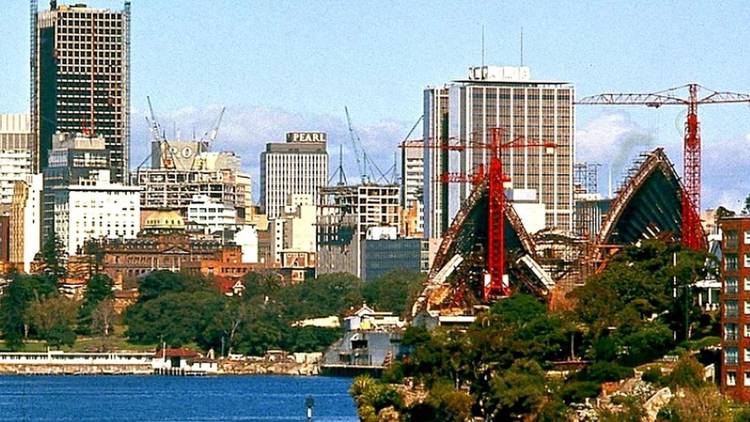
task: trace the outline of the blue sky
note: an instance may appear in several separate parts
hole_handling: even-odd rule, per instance
[[[518,65],[520,28],[524,31],[524,59],[534,78],[573,81],[580,96],[606,92],[650,92],[694,81],[713,89],[750,93],[750,56],[745,52],[750,42],[750,9],[744,3],[604,1],[598,2],[473,2],[411,1],[407,2],[259,1],[133,1],[132,49],[133,163],[145,157],[148,140],[144,116],[146,94],[152,97],[164,127],[178,126],[185,132],[206,130],[223,104],[228,108],[216,147],[240,151],[245,165],[256,177],[258,154],[265,142],[280,140],[286,130],[328,130],[331,146],[347,145],[343,107],[348,105],[357,131],[372,155],[386,164],[392,161],[393,150],[422,112],[422,88],[464,76],[468,67],[481,61],[481,26],[485,27],[487,64]],[[682,158],[678,127],[682,109],[671,107],[659,109],[583,107],[577,108],[578,158],[603,162],[627,162],[613,155],[631,156],[647,146],[664,145],[679,168]],[[706,106],[701,111],[704,146],[704,206],[722,203],[731,207],[750,190],[743,178],[750,168],[750,107],[740,106]],[[0,112],[22,112],[28,108],[28,2],[13,0],[0,9]],[[654,139],[641,146],[623,147],[620,141],[633,131]],[[99,1],[90,4],[120,9],[122,1]]]

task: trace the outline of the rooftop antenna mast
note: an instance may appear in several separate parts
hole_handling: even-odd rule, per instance
[[[523,66],[524,64],[524,54],[523,35],[523,27],[521,27],[520,38],[520,66]]]
[[[344,186],[348,184],[344,170],[343,165],[343,146],[341,143],[339,146],[339,163],[337,169],[328,181],[329,186],[338,174],[338,179],[337,186]]]
[[[481,40],[481,67],[484,68],[485,64],[485,30],[484,25],[482,25]]]

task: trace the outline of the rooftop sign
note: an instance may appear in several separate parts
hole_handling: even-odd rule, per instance
[[[286,134],[286,143],[326,143],[326,132],[290,132]]]

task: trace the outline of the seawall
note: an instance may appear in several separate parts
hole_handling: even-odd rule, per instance
[[[0,374],[5,375],[144,375],[151,374],[153,371],[150,364],[131,364],[127,365],[117,364],[28,364],[16,363],[10,364],[0,363]]]

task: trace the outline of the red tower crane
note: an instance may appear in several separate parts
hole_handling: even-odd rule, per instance
[[[685,131],[683,148],[684,172],[683,176],[685,189],[682,196],[682,243],[686,246],[693,249],[700,249],[703,244],[703,238],[700,220],[701,192],[701,144],[700,127],[698,117],[698,105],[705,104],[740,103],[750,103],[750,94],[714,91],[691,82],[691,84],[652,93],[607,93],[588,97],[578,100],[575,104],[586,105],[644,105],[648,107],[658,108],[664,105],[674,105],[687,106],[688,113],[685,125]],[[682,93],[686,90],[687,94]]]
[[[490,128],[491,139],[490,143],[480,142],[458,142],[454,139],[435,144],[427,142],[422,146],[413,146],[417,148],[433,148],[450,151],[457,151],[482,149],[489,152],[489,169],[483,164],[478,165],[473,173],[454,173],[444,172],[437,177],[442,183],[471,183],[476,186],[482,183],[485,177],[488,181],[488,232],[486,258],[486,269],[482,283],[482,296],[484,301],[488,302],[493,298],[509,296],[511,288],[503,281],[505,270],[505,199],[504,184],[511,181],[510,177],[503,172],[502,156],[505,151],[510,149],[539,147],[554,148],[556,144],[548,142],[527,141],[522,135],[507,141],[502,140],[506,130],[499,128]],[[407,144],[402,144],[401,148],[408,148]]]

